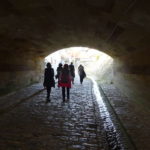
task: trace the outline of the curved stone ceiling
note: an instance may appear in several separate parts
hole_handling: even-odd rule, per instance
[[[0,48],[1,54],[6,53],[21,53],[38,55],[43,57],[52,52],[59,49],[69,47],[76,46],[80,46],[89,47],[101,50],[108,54],[112,56],[121,56],[135,51],[149,49],[150,31],[150,10],[148,5],[149,1],[125,0],[126,1],[116,0],[71,0],[67,1],[63,0],[6,0],[1,2],[0,9]]]

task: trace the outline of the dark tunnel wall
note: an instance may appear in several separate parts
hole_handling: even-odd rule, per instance
[[[22,54],[18,54],[14,53],[14,54],[9,53],[9,55],[1,57],[0,62],[0,80],[1,78],[0,85],[0,95],[3,95],[26,86],[36,82],[40,82],[41,80],[41,66],[42,66],[40,58],[35,56],[35,58],[31,57],[28,55]]]

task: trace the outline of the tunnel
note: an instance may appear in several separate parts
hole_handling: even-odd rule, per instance
[[[150,12],[149,8],[150,4],[148,0],[143,1],[133,0],[119,1],[121,0],[71,0],[67,1],[61,0],[20,0],[4,0],[0,6],[0,80],[0,100],[12,93],[37,83],[41,83],[44,69],[44,58],[48,55],[60,49],[72,47],[86,47],[96,49],[105,53],[113,58],[113,64],[112,69],[113,75],[112,82],[108,84],[101,84],[100,82],[102,92],[107,99],[111,99],[112,95],[107,96],[107,92],[114,93],[113,89],[118,89],[124,96],[131,105],[126,107],[126,112],[135,113],[134,117],[129,119],[132,125],[137,125],[136,130],[130,129],[129,124],[124,124],[124,128],[129,128],[128,133],[133,132],[135,139],[134,141],[137,149],[142,150],[147,150],[150,148],[149,141],[150,138],[148,134],[150,132],[148,128],[150,122],[149,117],[150,110],[149,112],[150,105],[149,101],[150,97],[150,53],[149,49],[150,31]],[[119,102],[112,101],[110,100],[111,107],[117,107]],[[126,114],[122,114],[125,116],[118,120],[126,120]],[[120,112],[116,109],[116,113],[119,117]],[[132,134],[129,134],[129,138],[132,138]],[[114,99],[117,101],[117,95]]]

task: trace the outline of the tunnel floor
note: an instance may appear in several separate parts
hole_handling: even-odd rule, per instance
[[[36,150],[64,150],[81,149],[100,150],[107,149],[107,144],[103,127],[102,123],[100,124],[100,118],[97,114],[95,107],[95,101],[92,90],[92,82],[89,80],[85,80],[82,86],[77,81],[71,90],[70,96],[70,100],[66,102],[62,102],[61,93],[61,89],[58,88],[52,89],[51,98],[51,102],[46,103],[46,92],[45,90],[38,94],[28,99],[22,103],[17,105],[14,109],[0,116],[0,146],[1,150]]]
[[[105,103],[99,101],[94,90],[95,83],[88,79],[85,79],[83,85],[80,85],[77,78],[70,92],[70,101],[62,102],[61,88],[56,87],[52,89],[51,98],[51,102],[46,103],[46,93],[41,84],[36,84],[23,89],[19,91],[0,98],[0,150],[127,150],[138,149],[149,150],[149,140],[149,116],[144,109],[136,112],[134,107],[139,108],[136,103],[128,100],[112,85],[101,85],[99,94],[101,98]],[[121,123],[127,132],[130,136],[123,133]],[[137,148],[132,145],[135,143]],[[130,142],[134,139],[134,143]],[[105,104],[106,108],[103,108]]]

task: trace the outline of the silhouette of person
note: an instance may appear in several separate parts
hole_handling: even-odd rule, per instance
[[[60,75],[62,71],[63,67],[62,68],[62,63],[59,63],[58,67],[57,68],[57,76],[56,74],[55,78],[58,79],[58,86],[59,88],[60,76]]]
[[[59,86],[62,87],[62,93],[63,103],[65,100],[65,92],[67,89],[67,100],[69,100],[70,96],[71,81],[71,77],[68,64],[64,64],[64,66],[60,75],[60,79]]]
[[[83,80],[86,76],[86,74],[84,70],[84,67],[80,64],[78,68],[78,73],[80,78],[80,82],[82,85],[83,81]]]
[[[46,67],[47,65],[47,68],[45,68],[44,75],[44,79],[43,86],[46,88],[47,92],[47,101],[51,101],[50,100],[51,87],[55,87],[54,73],[54,69],[52,68],[50,63],[47,63]]]
[[[74,84],[75,73],[75,69],[73,63],[71,61],[71,64],[69,66],[70,73],[71,75],[72,83]]]

